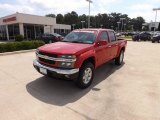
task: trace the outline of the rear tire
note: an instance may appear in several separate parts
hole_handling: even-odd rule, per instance
[[[78,78],[75,82],[78,87],[84,89],[90,86],[93,80],[94,74],[94,65],[91,63],[89,62],[85,62],[87,63],[84,63],[80,69]]]
[[[120,54],[119,55],[115,60],[115,64],[117,65],[121,65],[123,63],[124,55],[124,50],[121,50]]]

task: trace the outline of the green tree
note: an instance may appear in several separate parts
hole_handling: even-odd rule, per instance
[[[62,14],[57,14],[56,19],[56,20],[58,24],[62,24],[63,22],[64,17],[63,16]]]
[[[100,28],[102,24],[103,26],[103,28],[111,29],[113,25],[113,29],[116,30],[117,30],[118,26],[117,22],[121,22],[120,26],[119,27],[120,30],[122,26],[122,22],[120,19],[121,18],[125,18],[123,22],[123,23],[127,25],[125,25],[125,30],[132,30],[132,24],[135,31],[141,31],[142,29],[142,24],[146,21],[143,18],[143,17],[132,18],[132,19],[126,14],[119,13],[113,12],[114,13],[106,14],[107,13],[100,14],[100,13],[94,16],[90,16],[90,25],[95,28]],[[57,14],[57,18],[55,14],[48,14],[45,16],[50,17],[56,18],[58,24],[68,24],[70,25],[75,24],[75,29],[82,28],[82,24],[81,21],[85,21],[85,24],[84,22],[83,27],[87,28],[88,26],[88,16],[84,14],[82,15],[78,15],[75,11],[71,11],[73,12],[68,13],[63,16],[62,14]],[[123,25],[123,30],[124,30],[124,26]]]
[[[56,15],[54,14],[47,14],[46,17],[49,17],[56,18]]]
[[[142,24],[146,22],[145,21],[142,17],[139,17],[135,18],[131,19],[131,20],[130,24],[133,25],[133,29],[136,31],[141,31],[142,29]]]
[[[69,25],[76,24],[78,21],[78,14],[74,11],[70,12],[72,13],[68,13],[64,15],[64,23],[67,24],[71,24]]]
[[[81,14],[78,18],[78,22],[77,25],[80,29],[82,26],[81,20],[82,21],[86,21],[83,23],[83,27],[85,28],[89,27],[87,26],[88,18],[84,13],[82,16]]]

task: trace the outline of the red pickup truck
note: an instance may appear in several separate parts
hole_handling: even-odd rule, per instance
[[[127,41],[121,39],[117,39],[114,31],[109,29],[79,29],[73,31],[66,36],[61,42],[51,43],[53,44],[47,44],[43,46],[38,48],[36,51],[36,55],[37,59],[33,61],[33,64],[36,70],[42,74],[48,76],[73,79],[77,85],[81,88],[86,88],[91,85],[92,82],[94,77],[94,72],[96,68],[105,63],[111,60],[115,60],[115,64],[117,65],[121,65],[123,61],[124,55],[124,53],[126,49]]]

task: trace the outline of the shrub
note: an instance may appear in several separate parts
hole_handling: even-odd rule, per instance
[[[19,35],[21,34],[15,36],[15,41],[23,41],[24,39],[23,35]]]
[[[41,46],[45,44],[43,41],[33,40],[35,41],[28,41],[16,42],[2,43],[0,45],[0,53],[7,52],[17,51],[22,50],[36,49],[36,48]]]

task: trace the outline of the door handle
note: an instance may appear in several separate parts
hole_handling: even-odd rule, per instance
[[[111,48],[111,46],[107,46],[110,48]]]

